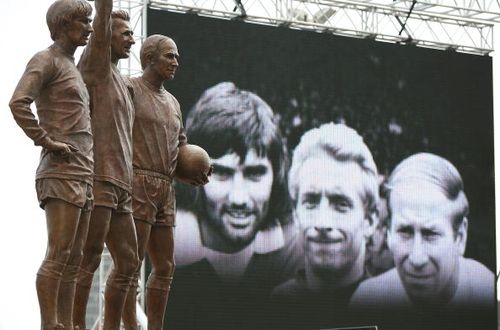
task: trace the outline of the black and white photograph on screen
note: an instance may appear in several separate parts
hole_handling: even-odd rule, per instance
[[[490,329],[496,326],[494,278],[495,262],[495,228],[491,58],[352,38],[316,33],[149,9],[148,33],[170,34],[182,50],[180,67],[172,90],[182,106],[189,143],[201,145],[209,154],[215,170],[208,185],[195,189],[177,185],[176,272],[165,320],[169,329],[316,329],[346,326],[378,325],[382,329]]]
[[[294,150],[289,176],[289,190],[293,206],[294,219],[299,228],[299,242],[305,256],[303,268],[299,269],[294,277],[274,289],[271,298],[271,308],[276,311],[273,327],[277,329],[304,328],[316,329],[325,328],[332,325],[349,325],[349,320],[344,319],[352,295],[361,283],[371,276],[365,266],[367,240],[372,234],[378,221],[377,217],[379,196],[379,189],[377,169],[370,151],[356,131],[343,124],[328,123],[306,132]],[[304,308],[304,306],[314,306],[314,308]]]
[[[494,292],[495,274],[476,260],[463,257],[467,241],[467,237],[469,205],[461,176],[453,165],[442,157],[429,153],[418,153],[407,158],[398,165],[388,179],[384,186],[388,198],[389,220],[387,238],[388,245],[393,255],[396,267],[380,275],[366,280],[359,286],[351,300],[350,307],[359,310],[376,308],[387,313],[397,310],[405,312],[417,311],[422,315],[428,316],[440,311],[451,314],[455,311],[464,312],[469,317],[468,309],[480,313],[496,310],[490,293]]]
[[[380,276],[366,280],[356,292],[351,304],[371,305],[382,304],[399,308],[417,305],[431,304],[436,307],[440,305],[450,308],[454,307],[492,305],[491,293],[494,289],[494,273],[477,261],[463,257],[467,240],[468,216],[469,206],[462,179],[456,168],[444,158],[428,153],[420,153],[408,157],[397,166],[385,184],[390,212],[390,219],[387,240],[394,257],[396,267]]]
[[[166,321],[167,327],[182,329],[195,329],[199,328],[216,329],[257,328],[265,326],[261,323],[267,311],[262,303],[267,300],[273,288],[291,276],[300,260],[296,254],[295,240],[296,231],[289,213],[286,175],[288,170],[286,149],[272,110],[269,105],[256,94],[240,89],[231,82],[222,82],[205,90],[186,118],[186,133],[189,137],[189,143],[199,145],[209,153],[213,170],[209,183],[193,192],[191,207],[185,207],[177,212],[176,246],[176,283],[171,295]],[[186,317],[187,313],[193,317]]]

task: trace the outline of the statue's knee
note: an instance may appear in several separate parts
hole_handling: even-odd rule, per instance
[[[82,287],[90,288],[92,284],[94,273],[93,271],[89,271],[83,268],[79,267],[78,271],[77,280],[78,285]]]
[[[157,265],[154,269],[153,272],[160,276],[170,277],[174,275],[175,269],[175,264],[174,260],[168,260],[168,259],[163,261],[161,265]]]
[[[135,288],[137,290],[139,286],[139,282],[140,272],[138,269],[136,272],[135,271],[131,277],[131,282],[130,286],[131,288]]]
[[[71,253],[71,249],[68,247],[62,247],[54,244],[48,247],[47,256],[45,257],[49,260],[52,260],[65,264],[67,263],[70,257]]]
[[[100,254],[98,255],[84,256],[83,261],[82,259],[81,267],[86,269],[87,270],[93,272],[95,272],[99,266],[101,262],[101,256]]]
[[[61,281],[65,283],[76,283],[79,276],[80,271],[80,267],[77,265],[73,265],[69,264],[65,267]]]
[[[102,253],[104,249],[104,244],[93,242],[90,241],[86,243],[90,243],[85,246],[83,250],[83,254],[87,257],[87,256],[91,258],[93,257],[100,256]]]
[[[137,255],[138,254],[129,253],[126,255],[124,255],[119,258],[116,259],[116,265],[115,263],[116,270],[118,273],[127,274],[131,275],[137,272],[140,267],[139,259]]]
[[[108,278],[106,285],[122,291],[127,292],[131,286],[134,279],[134,276],[131,274],[127,274],[121,273],[116,269],[115,268]]]
[[[83,257],[83,252],[81,251],[72,251],[72,252],[69,258],[68,263],[70,265],[74,265],[78,266],[82,263]]]
[[[169,291],[173,278],[172,274],[165,276],[160,275],[156,272],[152,272],[149,277],[146,285],[147,289],[152,289],[159,290],[167,292]]]
[[[174,272],[175,272],[175,268],[176,266],[174,260],[172,259],[173,260],[168,260],[167,263],[167,273],[169,276],[173,276]]]
[[[84,267],[93,270],[97,269],[101,261],[102,254],[104,249],[104,243],[99,242],[95,242],[88,240],[82,252],[83,258],[82,263],[82,267]]]
[[[140,260],[136,254],[131,255],[131,256],[126,265],[126,270],[125,268],[126,273],[130,273],[134,274],[138,272],[139,271],[141,266]]]
[[[44,259],[37,273],[37,275],[54,279],[58,280],[62,278],[63,273],[66,266],[65,263],[62,263],[55,260],[45,259]]]

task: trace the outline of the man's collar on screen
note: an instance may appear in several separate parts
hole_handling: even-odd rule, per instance
[[[191,212],[182,210],[178,210],[176,215],[177,219],[177,225],[175,229],[175,258],[177,266],[184,266],[206,259],[209,252],[213,254],[213,251],[203,246],[201,236],[200,229],[197,217]],[[283,247],[285,243],[284,234],[281,226],[276,219],[276,224],[258,232],[254,240],[251,244],[252,254],[266,254],[277,250]]]

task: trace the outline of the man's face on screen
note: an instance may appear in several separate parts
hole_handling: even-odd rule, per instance
[[[273,182],[273,172],[271,164],[268,158],[258,156],[254,149],[250,149],[243,160],[235,153],[229,153],[219,158],[211,159],[213,170],[209,183],[204,186],[206,219],[202,222],[205,245],[226,252],[235,252],[245,247],[254,239],[257,232],[267,215],[270,195]]]
[[[337,274],[349,272],[353,266],[364,262],[363,254],[366,235],[370,227],[370,221],[366,217],[362,198],[363,184],[362,176],[364,175],[359,165],[351,161],[338,161],[329,155],[323,154],[306,159],[299,172],[299,180],[297,202],[295,210],[295,215],[300,226],[306,257],[306,263],[312,266],[312,270],[332,272]]]
[[[400,277],[408,295],[415,302],[429,302],[446,304],[453,295],[456,289],[458,281],[458,265],[459,257],[464,253],[466,238],[467,223],[465,219],[455,234],[452,224],[457,208],[454,202],[450,201],[441,191],[428,185],[411,186],[401,187],[391,192],[389,203],[391,213],[391,226],[388,239],[390,248],[394,256],[395,263]]]

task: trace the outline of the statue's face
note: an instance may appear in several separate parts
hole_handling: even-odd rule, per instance
[[[84,46],[88,43],[88,39],[93,30],[91,23],[92,21],[90,16],[82,16],[73,19],[66,27],[65,32],[70,42],[76,46]]]
[[[213,171],[209,183],[204,186],[206,217],[204,225],[210,233],[206,239],[208,247],[213,243],[220,248],[226,244],[232,245],[232,248],[242,248],[248,245],[254,238],[261,225],[266,219],[273,181],[273,172],[270,160],[266,157],[259,157],[252,148],[247,153],[243,162],[236,153],[230,153],[216,159],[212,159]]]
[[[118,18],[114,18],[112,24],[112,36],[111,43],[112,59],[119,59],[128,58],[130,55],[131,46],[136,43],[133,38],[133,31],[131,30],[129,22]]]
[[[156,71],[163,80],[172,80],[174,77],[177,69],[179,65],[179,55],[176,44],[173,40],[169,39],[161,42],[158,50],[157,54],[150,64],[151,68]]]

